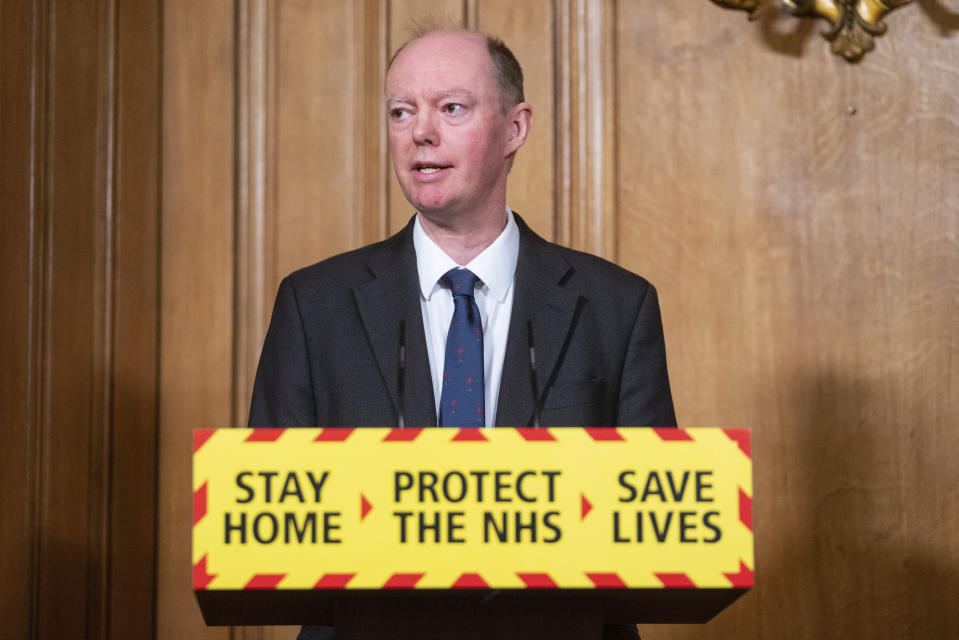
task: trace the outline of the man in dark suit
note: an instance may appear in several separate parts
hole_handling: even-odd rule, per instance
[[[291,274],[281,283],[255,381],[250,426],[294,427],[299,426],[396,426],[401,412],[409,426],[435,426],[437,415],[422,317],[411,222],[402,232],[383,242],[335,257]],[[667,377],[663,337],[656,292],[645,280],[598,258],[545,242],[515,216],[520,232],[520,248],[515,277],[515,292],[495,422],[496,426],[531,426],[536,402],[540,404],[542,426],[673,426],[675,421]],[[531,387],[529,340],[532,333],[540,388],[534,393]],[[401,341],[406,351],[403,395],[399,394]]]
[[[416,426],[675,426],[656,290],[645,280],[601,259],[546,242],[505,206],[506,184],[513,157],[525,141],[532,121],[532,108],[523,99],[522,74],[513,54],[498,40],[466,31],[431,31],[403,47],[391,63],[386,83],[391,158],[401,187],[417,213],[403,231],[385,241],[329,259],[291,274],[281,284],[254,384],[250,427]],[[452,358],[461,366],[478,368],[462,382],[448,380]],[[604,638],[637,638],[635,628],[609,626]],[[305,627],[300,638],[331,638],[329,628]],[[475,357],[454,349],[465,336]],[[470,394],[469,413],[462,412],[464,394]]]

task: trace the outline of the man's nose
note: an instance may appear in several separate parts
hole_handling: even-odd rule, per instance
[[[436,127],[435,116],[431,111],[427,110],[417,114],[415,124],[413,128],[413,140],[416,145],[428,145],[435,146],[439,141],[438,131]]]

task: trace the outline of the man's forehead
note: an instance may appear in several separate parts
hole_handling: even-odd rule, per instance
[[[470,100],[479,101],[498,98],[498,88],[489,51],[484,37],[476,33],[464,31],[438,31],[426,35],[407,44],[396,56],[387,73],[385,88],[387,104],[404,101],[415,102],[421,100],[438,101],[451,96],[462,101]]]
[[[446,99],[455,99],[467,101],[473,101],[477,99],[476,91],[464,87],[454,86],[456,87],[444,88],[438,87],[425,89],[421,93],[427,100],[434,101],[440,101]],[[417,100],[417,96],[410,92],[404,91],[400,87],[398,92],[387,94],[387,103],[412,102]]]
[[[397,54],[387,73],[387,83],[398,75],[415,75],[440,71],[453,75],[458,71],[465,73],[473,73],[481,67],[491,68],[492,62],[484,40],[478,34],[467,32],[437,32],[425,36],[409,43]]]
[[[431,55],[439,50],[443,50],[466,54],[472,57],[481,54],[487,50],[484,37],[477,33],[463,30],[437,30],[411,41],[405,45],[396,57],[397,60],[405,56],[420,53]]]

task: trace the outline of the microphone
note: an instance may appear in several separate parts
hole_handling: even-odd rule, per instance
[[[533,336],[533,330],[531,321],[527,322],[529,350],[529,365],[534,405],[533,422],[532,426],[535,428],[540,428],[540,423],[542,407],[538,390],[538,378],[536,365],[535,346]]]
[[[400,336],[399,341],[398,378],[397,385],[399,400],[397,407],[397,428],[401,429],[405,429],[405,376],[406,358],[405,335],[405,320],[401,320],[399,327]]]

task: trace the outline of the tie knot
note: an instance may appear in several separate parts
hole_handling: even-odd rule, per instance
[[[451,291],[454,296],[459,295],[467,295],[473,298],[475,286],[480,279],[467,269],[453,268],[441,277],[441,282]]]

